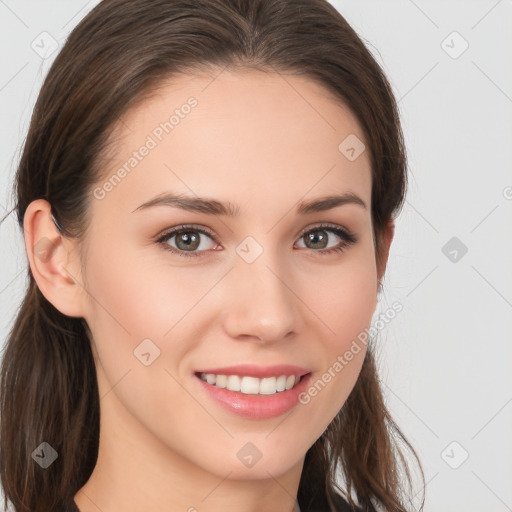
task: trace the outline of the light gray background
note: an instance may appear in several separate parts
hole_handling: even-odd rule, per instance
[[[388,404],[398,424],[421,455],[426,474],[426,512],[460,511],[471,512],[512,511],[512,356],[512,228],[511,124],[512,102],[512,1],[345,0],[332,2],[358,32],[386,72],[399,101],[410,162],[410,183],[406,205],[398,221],[383,292],[374,320],[397,300],[404,308],[379,334],[381,374]],[[0,106],[1,174],[0,217],[13,208],[9,191],[37,92],[56,52],[44,59],[30,46],[38,44],[40,53],[51,46],[46,31],[62,45],[69,32],[98,1],[0,0]],[[0,226],[0,336],[4,343],[23,295],[27,262],[21,236],[12,212]],[[454,236],[456,245],[443,248]],[[423,489],[416,483],[418,497]],[[462,256],[461,244],[468,248]]]

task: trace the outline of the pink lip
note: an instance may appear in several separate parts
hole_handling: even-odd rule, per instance
[[[308,373],[291,389],[270,395],[246,394],[240,392],[232,391],[209,384],[195,374],[195,379],[210,398],[214,400],[225,409],[239,416],[249,419],[267,419],[279,416],[290,410],[299,403],[299,395],[306,390],[312,377],[313,373]],[[285,367],[273,367],[272,371],[279,368],[278,374],[288,374],[287,371],[279,373]],[[217,373],[219,369],[216,370],[208,373]],[[297,367],[286,367],[288,369],[293,368],[297,369]],[[223,370],[220,374],[225,374]],[[244,371],[243,375],[248,375]],[[238,374],[236,372],[229,374]]]
[[[206,373],[226,375],[250,376],[260,378],[270,377],[284,375],[294,375],[299,377],[310,372],[311,371],[294,365],[276,365],[263,367],[255,365],[246,364],[220,368],[200,369],[196,373]]]

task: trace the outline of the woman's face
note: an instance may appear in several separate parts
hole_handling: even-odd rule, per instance
[[[377,276],[371,217],[371,178],[369,152],[362,149],[363,133],[354,116],[323,88],[301,77],[251,71],[176,77],[121,119],[115,145],[115,157],[105,164],[104,179],[94,186],[90,200],[91,222],[86,241],[82,281],[86,290],[83,313],[91,332],[100,386],[102,429],[114,438],[130,440],[132,450],[156,457],[171,456],[222,478],[245,479],[276,477],[301,464],[305,454],[340,410],[356,382],[366,351],[362,343],[349,362],[344,356],[371,321],[377,302]],[[206,391],[214,386],[201,380],[195,372],[251,364],[263,369],[275,365],[294,365],[311,374],[298,402],[295,390],[260,395],[242,394],[255,403],[244,405],[240,392],[220,391],[227,403],[221,403]],[[355,195],[360,200],[299,212],[302,206],[327,196]],[[147,202],[173,194],[191,201],[186,209],[171,201]],[[189,206],[202,198],[212,202],[214,206]],[[290,375],[294,370],[270,370],[270,375]],[[163,235],[183,224],[188,226],[185,232]],[[355,241],[347,239],[335,229],[350,233]],[[246,384],[260,383],[246,378]]]

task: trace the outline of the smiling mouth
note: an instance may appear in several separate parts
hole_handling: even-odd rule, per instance
[[[296,387],[304,378],[308,376],[311,372],[301,376],[291,374],[287,375],[285,374],[271,377],[261,378],[239,375],[207,374],[200,372],[195,372],[195,376],[215,387],[251,395],[271,395],[287,391]]]

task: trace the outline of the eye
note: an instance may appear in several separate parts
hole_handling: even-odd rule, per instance
[[[208,243],[204,243],[201,238],[205,237],[216,243],[217,248],[219,243],[215,235],[209,230],[192,225],[182,225],[168,231],[158,238],[156,242],[162,245],[164,249],[185,257],[192,257],[201,256],[204,252],[208,251]],[[320,255],[327,255],[336,252],[342,252],[351,245],[357,242],[357,237],[345,229],[338,226],[334,226],[323,224],[309,229],[301,233],[299,240],[305,239],[308,244],[312,244],[314,251]],[[332,238],[332,234],[342,240],[337,245],[329,247],[327,243]],[[175,238],[175,245],[169,244],[168,241]],[[211,250],[219,250],[215,248],[210,247]]]
[[[214,234],[206,230],[192,225],[189,226],[185,225],[173,229],[167,232],[158,239],[156,243],[161,243],[165,249],[185,257],[193,257],[198,256],[207,249],[202,242],[201,237],[205,236],[216,242]],[[176,247],[171,246],[165,242],[173,238],[176,238]],[[192,252],[195,250],[201,248],[201,251],[197,252]]]
[[[348,248],[351,245],[357,242],[357,237],[345,229],[338,226],[334,226],[323,224],[309,229],[301,233],[299,240],[305,239],[307,242],[312,244],[314,249],[324,249],[320,251],[313,251],[318,253],[321,255],[328,255],[337,252],[341,252]],[[336,245],[326,249],[328,240],[333,237],[326,235],[329,233],[332,233],[342,240]]]

